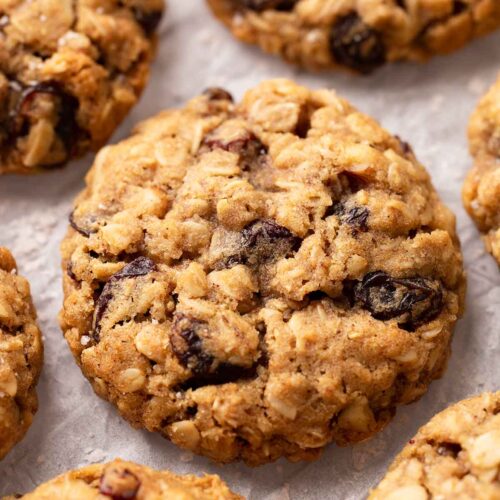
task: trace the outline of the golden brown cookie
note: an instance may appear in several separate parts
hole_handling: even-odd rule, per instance
[[[396,458],[384,479],[370,495],[368,500],[499,500],[500,493],[500,392],[483,394],[479,396],[461,401],[438,414],[428,423],[421,428],[416,435]]]
[[[108,499],[119,500],[243,500],[243,497],[231,492],[224,482],[216,475],[206,475],[202,477],[191,475],[177,475],[167,471],[157,471],[145,466],[119,460],[115,460],[105,465],[94,465],[66,473],[38,487],[32,492],[20,497],[7,497],[3,500],[18,498],[26,500],[104,500]]]
[[[154,33],[162,14],[164,2],[159,0],[0,0],[0,174],[9,172],[30,173],[59,166],[91,149],[96,150],[104,144],[138,99],[147,80],[155,43]]]
[[[222,462],[240,460],[256,465],[285,456],[292,460],[315,458],[329,441],[347,445],[373,435],[391,419],[397,405],[416,400],[446,367],[453,327],[462,312],[465,282],[454,217],[440,201],[423,166],[418,163],[409,145],[385,131],[377,123],[329,90],[312,91],[286,80],[274,80],[250,90],[239,105],[222,89],[211,89],[180,110],[166,111],[138,126],[132,138],[100,151],[70,218],[71,227],[62,246],[65,300],[60,322],[74,356],[100,396],[112,402],[132,425],[161,433],[180,446]]]
[[[458,49],[473,39],[500,27],[500,3],[496,0],[380,0],[207,0],[214,13],[231,31],[239,40],[258,45],[267,52],[280,55],[286,60],[311,69],[339,67],[360,73],[369,73],[387,62],[404,60],[421,61],[438,54],[445,54]]]
[[[27,280],[17,275],[16,263],[10,252],[6,248],[0,247],[0,460],[4,457],[13,446],[23,438],[31,423],[38,406],[35,387],[42,368],[43,352],[41,334],[36,324],[36,313],[31,299],[30,288]]]
[[[463,190],[463,198],[466,209],[475,222],[482,234],[487,249],[500,264],[500,76],[496,83],[481,100],[470,121],[469,128],[470,149],[476,163],[466,178]]]

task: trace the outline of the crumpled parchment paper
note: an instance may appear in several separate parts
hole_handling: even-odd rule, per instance
[[[336,73],[308,74],[236,41],[211,15],[202,0],[170,0],[169,10],[161,26],[161,40],[150,83],[142,100],[113,138],[114,142],[126,136],[135,123],[167,107],[176,107],[208,86],[224,86],[238,98],[246,89],[267,78],[289,77],[312,87],[333,87],[361,110],[375,117],[388,129],[410,142],[419,158],[428,169],[441,196],[456,214],[468,275],[467,313],[456,328],[452,357],[444,378],[432,385],[428,393],[417,403],[400,409],[393,422],[372,440],[349,448],[328,447],[318,462],[291,464],[284,460],[255,469],[240,464],[221,466],[181,450],[156,435],[132,429],[111,406],[96,396],[74,362],[58,327],[57,315],[62,303],[59,245],[65,232],[72,201],[83,185],[83,176],[93,160],[91,155],[65,169],[34,177],[0,177],[0,244],[8,246],[16,256],[22,274],[29,278],[45,340],[46,361],[39,389],[40,409],[27,436],[0,464],[0,494],[26,491],[64,471],[91,463],[119,457],[178,472],[218,473],[237,491],[251,499],[361,499],[380,478],[395,455],[422,424],[450,403],[481,391],[500,389],[500,273],[494,260],[486,254],[478,233],[462,207],[460,196],[462,181],[471,163],[467,148],[466,129],[468,118],[479,97],[493,81],[500,68],[500,33],[475,42],[456,54],[436,59],[425,65],[398,64],[387,67],[367,79]]]

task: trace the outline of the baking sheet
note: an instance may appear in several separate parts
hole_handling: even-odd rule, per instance
[[[222,466],[180,450],[157,435],[131,429],[109,404],[97,398],[73,361],[57,323],[57,314],[62,302],[58,246],[65,232],[73,198],[83,186],[83,176],[92,162],[92,155],[64,170],[32,178],[11,176],[0,178],[0,245],[7,245],[17,258],[21,273],[29,278],[45,339],[46,361],[39,389],[40,409],[26,438],[0,464],[0,494],[29,491],[40,483],[71,468],[119,457],[178,472],[218,473],[237,491],[251,499],[361,499],[383,474],[393,457],[422,424],[449,403],[479,392],[500,388],[500,275],[496,263],[487,255],[471,220],[466,216],[460,201],[461,184],[470,164],[465,133],[468,117],[478,98],[489,86],[500,69],[500,33],[476,42],[455,55],[436,59],[424,66],[404,64],[390,66],[365,79],[332,73],[307,74],[235,41],[211,15],[201,0],[170,0],[169,11],[161,26],[161,41],[150,84],[142,100],[113,138],[113,142],[125,137],[135,123],[167,107],[177,106],[209,86],[224,86],[239,98],[246,89],[270,77],[290,77],[314,88],[333,87],[361,110],[377,118],[387,128],[411,143],[419,159],[426,165],[441,196],[456,214],[468,275],[467,311],[456,330],[451,361],[444,378],[434,384],[420,402],[400,409],[392,423],[371,441],[348,448],[329,447],[318,462],[291,464],[284,460],[255,469],[239,464]]]

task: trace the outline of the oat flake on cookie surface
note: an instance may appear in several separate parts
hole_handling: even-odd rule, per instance
[[[476,163],[468,175],[464,184],[463,193],[463,198],[466,209],[475,222],[482,234],[487,249],[500,265],[500,75],[498,80],[481,100],[470,121],[469,130],[470,149]]]
[[[32,173],[63,165],[69,160],[82,155],[89,150],[97,150],[105,143],[138,99],[147,81],[155,44],[155,30],[160,20],[164,4],[162,0],[0,0],[0,173]]]
[[[31,298],[30,287],[27,280],[17,274],[16,262],[10,252],[5,248],[0,246],[0,460],[4,457],[16,443],[23,438],[31,424],[38,407],[37,397],[35,388],[41,371],[43,358],[43,348],[41,334],[36,323],[36,314]]]
[[[311,69],[336,67],[367,74],[388,62],[404,60],[423,61],[434,55],[450,53],[462,47],[475,38],[486,34],[500,27],[500,2],[496,0],[277,0],[207,0],[214,13],[231,31],[234,36],[245,42],[259,45],[266,52],[279,55],[286,60]]]
[[[418,163],[409,145],[386,131],[330,90],[311,91],[288,80],[273,80],[251,89],[237,105],[223,89],[210,89],[182,109],[166,111],[140,124],[131,138],[101,151],[88,175],[86,188],[77,198],[62,248],[65,301],[60,317],[62,329],[76,359],[98,395],[112,402],[133,426],[158,432],[180,446],[224,463],[241,459],[254,466],[285,456],[290,460],[315,459],[327,443],[349,444],[371,437],[393,417],[397,405],[416,401],[445,368],[454,326],[463,309],[465,281],[454,216],[440,201],[424,168]]]
[[[224,482],[216,475],[206,475],[202,477],[191,475],[177,475],[165,470],[161,471],[154,470],[148,467],[118,459],[106,464],[98,464],[71,471],[41,485],[32,492],[22,496],[6,497],[2,500],[13,500],[18,497],[27,500],[103,500],[111,498],[115,500],[243,500],[243,497],[231,492]]]
[[[458,402],[438,414],[428,423],[421,428],[415,436],[396,458],[382,482],[370,493],[369,500],[426,500],[431,499],[454,500],[498,500],[500,496],[500,392],[484,394]]]

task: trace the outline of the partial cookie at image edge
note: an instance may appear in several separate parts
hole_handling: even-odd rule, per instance
[[[470,119],[468,132],[471,153],[474,159],[474,165],[468,174],[463,186],[462,196],[465,208],[475,223],[481,233],[487,250],[496,260],[500,266],[500,74],[497,81],[481,99]]]
[[[138,100],[147,82],[157,42],[156,32],[165,4],[164,0],[124,0],[114,5],[95,5],[82,1],[27,1],[11,2],[0,0],[0,152],[0,174],[10,173],[33,174],[64,166],[71,160],[102,147]]]
[[[0,247],[0,417],[0,460],[23,438],[30,426],[38,407],[36,385],[41,371],[43,359],[43,347],[41,334],[36,323],[36,312],[31,298],[30,287],[27,280],[18,275],[16,263],[10,252],[5,247]]]
[[[369,1],[357,2],[356,7],[350,2],[324,2],[316,0],[206,0],[217,18],[225,24],[236,38],[244,42],[257,45],[266,52],[280,56],[285,60],[312,70],[338,68],[361,74],[368,74],[387,63],[398,61],[424,61],[435,55],[448,54],[461,48],[472,40],[498,29],[500,25],[500,5],[494,0],[475,0],[465,3],[452,0],[417,2],[380,2],[376,5]]]
[[[150,499],[159,500],[204,500],[208,499],[227,500],[243,500],[243,497],[233,493],[217,475],[207,475],[200,477],[192,475],[177,475],[165,470],[158,471],[145,466],[117,459],[106,464],[98,464],[89,466],[63,474],[39,486],[33,492],[20,495],[3,497],[2,500],[12,500],[19,498],[26,500],[95,500],[103,498],[146,500]]]
[[[425,500],[431,498],[474,500],[491,500],[500,498],[500,484],[498,480],[500,472],[500,392],[484,394],[466,399],[452,405],[436,415],[420,429],[395,459],[383,480],[369,495],[369,500]]]

